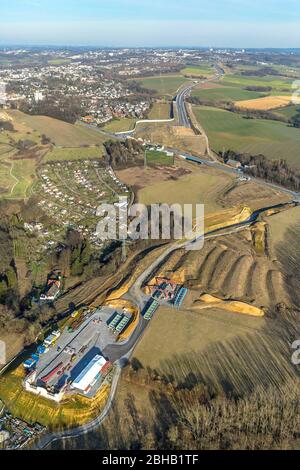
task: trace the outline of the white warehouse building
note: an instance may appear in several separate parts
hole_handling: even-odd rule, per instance
[[[80,391],[87,394],[91,387],[95,384],[97,380],[100,376],[101,372],[105,370],[109,363],[104,357],[100,355],[96,355],[82,371],[76,378],[72,383],[71,387]]]

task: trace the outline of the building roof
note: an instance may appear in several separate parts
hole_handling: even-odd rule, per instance
[[[96,355],[75,379],[72,384],[72,387],[80,390],[85,391],[91,384],[107,363],[107,361],[104,357],[100,355]]]
[[[229,159],[227,162],[228,165],[235,167],[239,167],[241,166],[241,162],[237,161],[238,160]]]

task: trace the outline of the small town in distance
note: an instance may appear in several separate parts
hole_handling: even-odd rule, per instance
[[[294,0],[268,2],[217,0],[204,4],[198,1],[128,2],[26,1],[10,0],[0,11],[0,449],[13,459],[17,455],[39,465],[54,459],[54,464],[84,459],[83,465],[96,464],[136,467],[140,464],[202,464],[218,455],[222,463],[246,450],[249,461],[256,451],[291,451],[300,450],[299,323],[300,301],[300,37],[299,28],[300,8]]]

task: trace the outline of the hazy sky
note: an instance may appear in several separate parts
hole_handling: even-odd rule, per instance
[[[248,47],[300,47],[300,0],[138,0],[0,0],[0,44],[47,44],[125,46],[155,46],[166,45]]]

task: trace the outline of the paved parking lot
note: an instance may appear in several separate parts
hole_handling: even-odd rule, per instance
[[[99,308],[83,322],[75,332],[68,332],[66,328],[55,344],[51,347],[47,353],[41,356],[37,366],[37,373],[36,380],[38,381],[48,374],[59,365],[64,369],[63,373],[59,376],[55,373],[48,382],[49,386],[58,385],[59,389],[67,381],[72,380],[72,382],[96,354],[101,354],[108,347],[116,344],[116,338],[107,326],[107,321],[115,314],[116,310],[108,307]]]

